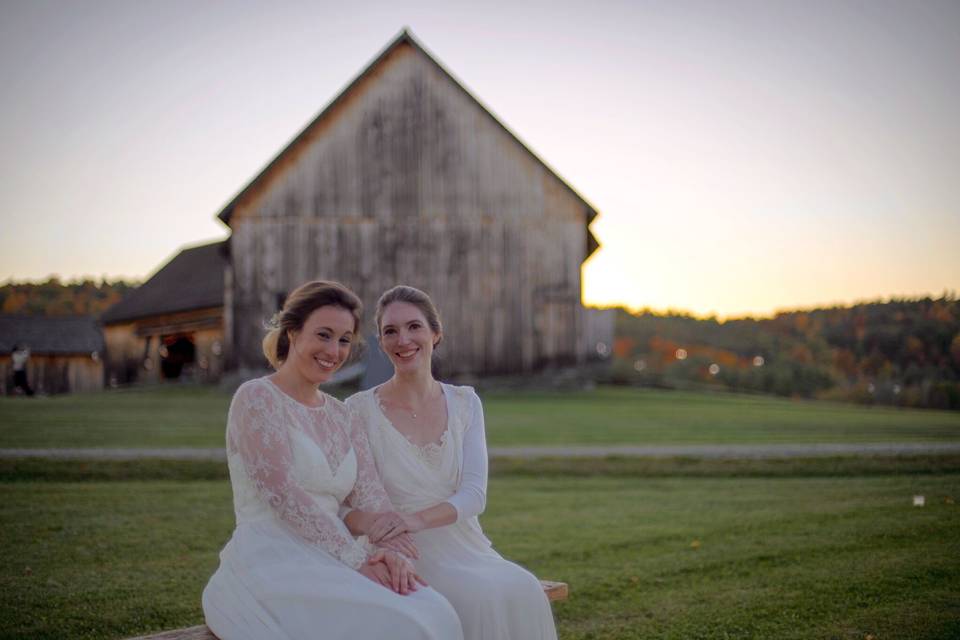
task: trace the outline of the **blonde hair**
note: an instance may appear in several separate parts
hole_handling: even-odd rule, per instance
[[[404,302],[414,305],[423,313],[428,325],[439,338],[434,346],[439,345],[442,340],[442,325],[438,311],[428,294],[414,287],[406,285],[397,285],[383,293],[377,303],[377,308],[375,317],[378,336],[382,330],[382,320],[386,307],[395,302]]]
[[[277,371],[286,359],[290,348],[289,333],[300,331],[310,314],[317,309],[326,306],[334,306],[342,308],[351,313],[354,319],[354,334],[358,331],[361,322],[362,304],[358,296],[348,288],[338,282],[317,280],[301,285],[288,296],[281,310],[274,315],[268,326],[269,330],[264,337],[262,343],[263,353],[271,366]]]

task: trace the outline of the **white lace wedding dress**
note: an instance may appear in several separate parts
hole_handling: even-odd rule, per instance
[[[266,377],[247,382],[238,389],[230,408],[227,430],[227,450],[237,526],[220,556],[220,565],[203,592],[202,603],[208,626],[222,640],[269,640],[390,638],[394,640],[446,640],[462,638],[460,623],[450,604],[433,589],[423,588],[407,596],[398,595],[357,572],[371,550],[364,537],[355,541],[337,515],[342,503],[363,510],[381,511],[391,508],[376,472],[363,429],[342,403],[326,395],[323,407],[308,407],[288,396]]]
[[[442,384],[447,407],[447,428],[439,442],[420,447],[412,443],[392,425],[380,405],[375,388],[355,394],[346,401],[365,424],[380,477],[394,507],[401,512],[415,512],[447,501],[457,510],[458,518],[454,524],[422,531],[413,535],[421,556],[415,563],[419,574],[450,601],[459,615],[466,640],[556,640],[556,633],[550,605],[537,578],[521,567],[501,557],[481,531],[477,515],[484,509],[487,478],[487,458],[482,405],[472,388]]]

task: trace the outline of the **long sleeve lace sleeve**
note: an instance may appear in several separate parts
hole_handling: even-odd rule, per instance
[[[327,513],[313,496],[300,485],[293,471],[293,454],[282,411],[268,390],[242,387],[235,396],[230,408],[228,420],[228,444],[232,450],[239,454],[243,467],[257,494],[273,511],[277,518],[305,540],[319,547],[354,569],[360,568],[367,559],[367,551],[362,542],[353,539],[343,523],[333,514]]]
[[[460,485],[456,493],[446,500],[456,508],[458,521],[481,514],[485,509],[488,472],[488,461],[483,410],[479,397],[471,391],[468,404],[470,415],[464,435],[463,446],[463,459]]]
[[[350,508],[370,512],[392,511],[394,508],[382,484],[370,446],[366,430],[361,417],[357,411],[351,410],[349,420],[350,438],[356,456],[358,469],[357,479],[353,489],[344,501]]]

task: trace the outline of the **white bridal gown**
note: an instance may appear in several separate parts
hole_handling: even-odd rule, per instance
[[[391,508],[376,473],[363,429],[342,403],[326,395],[323,407],[308,407],[288,396],[266,377],[242,384],[233,398],[228,417],[227,450],[237,526],[220,556],[220,565],[203,592],[202,603],[208,627],[222,640],[269,640],[389,638],[393,640],[446,640],[462,638],[460,623],[450,604],[433,589],[424,588],[402,597],[357,572],[371,550],[364,537],[355,541],[337,515],[341,504],[364,510],[383,511]]]
[[[354,394],[347,403],[365,423],[370,443],[383,484],[395,508],[404,513],[416,512],[446,501],[455,507],[459,517],[454,524],[422,531],[413,535],[421,557],[415,563],[419,574],[450,601],[460,617],[465,640],[556,640],[556,633],[550,605],[537,578],[521,567],[502,558],[483,534],[477,518],[484,508],[487,478],[487,456],[482,405],[472,388],[442,384],[447,408],[447,428],[439,442],[420,447],[412,443],[391,424],[381,406],[375,389]]]

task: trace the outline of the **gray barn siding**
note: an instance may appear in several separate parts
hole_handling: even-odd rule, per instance
[[[428,290],[440,308],[446,327],[446,339],[440,350],[443,374],[513,372],[580,359],[580,266],[586,247],[586,208],[473,101],[416,50],[406,45],[397,49],[331,119],[320,126],[267,183],[239,203],[232,216],[233,318],[239,366],[260,366],[261,324],[275,312],[277,293],[286,293],[307,280],[325,278],[340,280],[359,293],[367,309],[370,330],[375,302],[381,291],[401,281]]]

